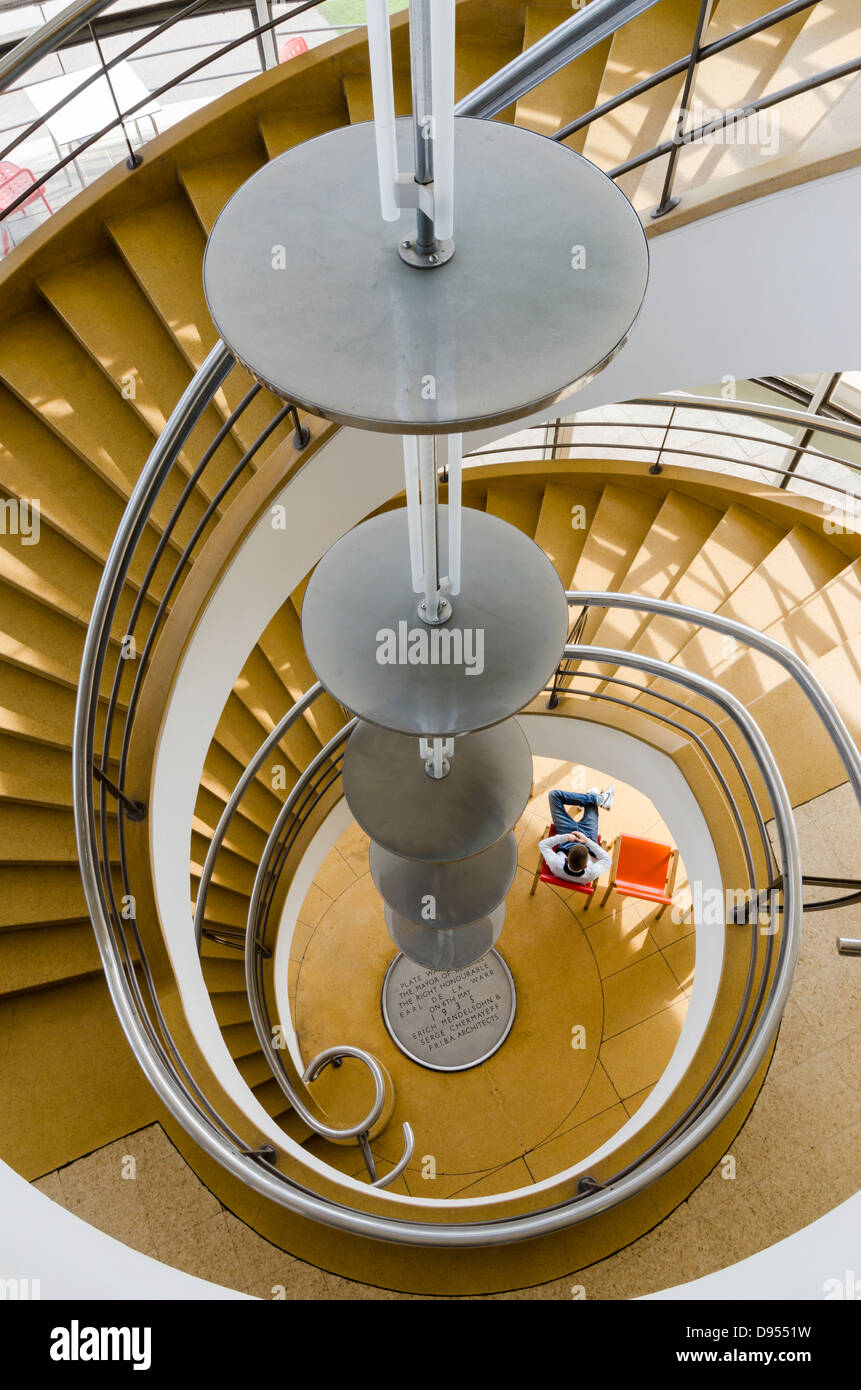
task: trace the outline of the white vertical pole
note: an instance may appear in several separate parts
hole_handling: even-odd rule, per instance
[[[453,597],[460,593],[462,541],[461,537],[462,495],[462,435],[459,433],[447,435],[448,511],[448,542],[449,592]]]
[[[382,218],[389,222],[396,221],[400,215],[396,196],[397,158],[395,116],[391,43],[387,0],[367,0],[367,21],[379,186]]]
[[[415,593],[424,592],[423,577],[424,571],[419,490],[419,442],[417,436],[405,435],[403,441],[408,530],[410,551],[412,585]]]
[[[433,163],[434,193],[434,232],[439,241],[453,238],[454,136],[455,17],[455,0],[434,0],[431,9],[431,43],[432,99],[434,128]]]
[[[431,435],[423,435],[418,437],[419,471],[421,490],[421,523],[423,566],[423,588],[424,592],[423,615],[427,622],[436,623],[439,617],[440,594],[439,589],[438,524],[436,437]]]

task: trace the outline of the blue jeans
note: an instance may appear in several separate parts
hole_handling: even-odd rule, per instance
[[[554,790],[549,793],[549,799],[552,821],[557,834],[564,834],[576,831],[583,833],[590,840],[597,842],[599,833],[598,796],[594,793],[582,793]],[[579,821],[572,818],[565,809],[568,805],[583,808]]]

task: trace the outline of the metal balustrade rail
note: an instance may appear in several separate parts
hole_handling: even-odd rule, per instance
[[[382,1178],[378,1177],[369,1145],[369,1136],[381,1117],[386,1101],[385,1077],[377,1060],[369,1052],[347,1044],[331,1047],[314,1057],[304,1069],[301,1080],[306,1084],[316,1079],[327,1064],[338,1065],[346,1055],[360,1060],[367,1067],[375,1086],[374,1101],[367,1115],[353,1125],[339,1127],[326,1124],[298,1092],[283,1059],[283,1051],[273,1042],[274,1032],[262,964],[273,955],[266,938],[273,895],[290,848],[319,801],[339,777],[344,743],[356,720],[351,721],[321,751],[297,780],[283,806],[263,856],[266,871],[257,870],[246,932],[237,934],[237,944],[245,953],[247,995],[257,1039],[274,1078],[296,1112],[317,1135],[336,1142],[356,1138],[360,1143],[373,1186],[390,1186],[409,1163],[414,1149],[414,1136],[408,1123],[403,1124],[404,1151],[397,1165]],[[299,698],[262,743],[232,791],[209,845],[198,888],[193,925],[199,950],[205,935],[218,940],[218,932],[206,929],[207,898],[219,852],[244,795],[286,734],[324,691],[318,682]],[[277,845],[276,864],[270,861]]]
[[[660,712],[648,710],[627,699],[601,695],[594,697],[621,706],[671,727],[688,739],[699,754],[720,791],[725,806],[735,824],[746,867],[748,886],[733,893],[734,898],[742,897],[745,907],[744,922],[749,923],[767,913],[766,949],[760,957],[760,932],[751,932],[748,966],[742,994],[720,1055],[698,1093],[666,1133],[648,1149],[652,1154],[700,1113],[741,1054],[750,1037],[770,979],[780,906],[778,888],[782,883],[763,815],[743,764],[726,733],[711,716],[691,709],[683,701],[664,696],[659,699],[705,722],[725,749],[756,823],[760,845],[760,869],[769,885],[766,889],[759,888],[754,854],[737,801],[726,777],[702,738],[687,725]],[[270,1054],[271,1021],[260,1005],[265,996],[262,965],[266,952],[266,914],[260,911],[266,882],[277,881],[302,823],[286,804],[271,832],[260,861],[250,902],[246,932],[246,980],[256,1029],[263,1048]],[[357,721],[353,719],[321,754],[318,762],[343,744]],[[589,661],[621,658],[624,654],[589,646]],[[597,1190],[594,1179],[582,1177],[577,1185],[580,1195]],[[649,664],[629,655],[624,663],[648,672]],[[726,713],[728,703],[716,694],[706,695]],[[641,691],[645,688],[617,678],[607,678],[619,685]],[[334,785],[340,773],[336,768],[325,785],[327,790]],[[225,819],[217,834],[222,843],[230,820]],[[394,1172],[399,1174],[406,1165],[402,1158]],[[294,821],[289,837],[284,838],[284,829]],[[632,1164],[615,1177],[619,1178],[637,1166]],[[265,746],[272,750],[272,735]],[[658,662],[666,674],[671,669]]]
[[[99,58],[94,71],[49,111],[32,122],[0,151],[0,161],[9,156],[93,83],[105,76],[110,86],[117,115],[34,179],[3,211],[6,218],[23,206],[35,191],[112,131],[121,130],[129,152],[127,166],[132,174],[144,158],[134,149],[125,126],[148,104],[215,64],[245,43],[258,43],[279,25],[316,7],[320,0],[305,0],[278,17],[254,25],[245,33],[204,56],[122,111],[109,76],[116,65],[142,53],[148,44],[180,22],[206,10],[213,0],[192,0],[177,11],[173,6],[155,28],[106,61],[101,54],[99,20],[115,35],[123,13],[115,12],[108,27],[105,15],[115,0],[79,0],[0,59],[0,93],[10,90],[38,62],[88,31]],[[695,128],[685,129],[687,105],[699,66],[712,57],[765,32],[801,11],[812,8],[820,0],[793,0],[709,44],[701,43],[713,0],[702,0],[689,53],[563,126],[550,137],[560,142],[671,78],[685,73],[682,101],[672,137],[607,171],[612,179],[660,158],[668,159],[662,198],[651,216],[661,217],[680,203],[672,190],[680,150],[752,115],[861,70],[861,56],[849,59],[775,92],[768,93]],[[594,0],[510,62],[456,105],[456,114],[491,118],[656,4],[673,0]],[[142,23],[139,12],[135,12],[135,22]]]
[[[685,1112],[649,1149],[601,1185],[583,1178],[569,1198],[546,1209],[491,1222],[444,1223],[395,1219],[324,1198],[279,1169],[276,1149],[250,1145],[217,1112],[192,1077],[165,1021],[138,922],[125,916],[114,885],[115,858],[106,829],[108,803],[116,802],[119,871],[124,891],[134,892],[126,859],[124,821],[148,814],[126,784],[129,741],[146,676],[146,661],[134,673],[131,698],[125,700],[117,655],[115,621],[122,594],[154,510],[162,507],[165,485],[180,472],[184,482],[166,525],[173,534],[202,470],[216,454],[223,427],[192,475],[180,469],[179,454],[235,362],[220,342],[199,370],[172,415],[133,492],[105,566],[86,639],[76,713],[74,752],[74,809],[84,890],[114,1007],[139,1063],[164,1104],[209,1155],[263,1196],[336,1228],[399,1243],[444,1246],[481,1246],[532,1238],[591,1218],[651,1184],[695,1149],[740,1099],[766,1055],[786,1003],[798,950],[803,907],[801,866],[792,810],[777,766],[760,730],[739,700],[709,679],[635,653],[571,642],[562,659],[579,663],[595,661],[655,676],[715,705],[725,718],[714,750],[680,716],[681,699],[662,697],[675,712],[664,720],[694,748],[728,806],[747,798],[759,845],[749,843],[742,815],[735,819],[750,882],[750,901],[770,912],[764,953],[751,927],[751,952],[742,1005],[713,1071]],[[244,939],[246,981],[259,1039],[271,1042],[272,1021],[262,968],[271,946],[279,879],[296,861],[300,835],[325,798],[337,793],[341,749],[351,726],[349,722],[298,779],[273,825],[255,882]],[[674,603],[624,594],[572,591],[567,598],[580,609],[622,607],[665,616],[727,634],[778,662],[800,685],[833,740],[857,797],[861,801],[861,758],[829,697],[794,652],[737,622]],[[220,847],[244,792],[278,742],[323,692],[316,685],[298,700],[263,743],[230,796],[209,849],[198,887],[196,932],[206,935],[205,902]],[[206,534],[198,528],[196,539],[186,543],[150,619],[150,635],[142,647],[150,657],[180,570],[186,567]],[[357,1137],[365,1152],[372,1113],[379,1117],[381,1075],[366,1054],[359,1054],[375,1081],[374,1106]],[[736,735],[757,769],[768,801],[759,806],[734,740]],[[302,1078],[309,1083],[322,1067],[359,1052],[346,1046],[315,1057]],[[151,558],[131,623],[144,611],[143,599],[159,561]],[[623,701],[642,718],[655,719],[656,713],[629,699]],[[96,730],[100,710],[110,709],[97,751]],[[774,819],[775,848],[764,832],[766,818]],[[273,1073],[283,1087],[284,1068],[276,1055]],[[713,731],[718,721],[686,709]],[[403,1164],[408,1163],[411,1137],[406,1126]],[[229,486],[238,487],[243,480],[234,469]],[[631,685],[616,675],[617,689]]]
[[[851,489],[861,473],[861,462],[838,452],[828,452],[809,443],[797,443],[791,435],[784,440],[734,428],[713,429],[684,420],[684,411],[704,411],[790,426],[797,430],[829,436],[835,440],[861,446],[861,426],[813,412],[740,399],[732,401],[679,393],[668,393],[658,396],[635,398],[620,405],[670,408],[671,415],[668,421],[623,418],[598,420],[559,419],[528,427],[519,434],[535,434],[536,443],[485,445],[464,455],[464,460],[476,463],[502,455],[517,454],[544,456],[547,462],[563,456],[575,457],[573,450],[592,449],[600,456],[603,452],[632,452],[648,456],[648,473],[655,475],[683,460],[705,460],[740,469],[775,475],[781,489],[820,489],[843,496],[855,496]],[[808,471],[780,467],[765,458],[751,459],[740,446],[751,442],[775,450],[804,457]],[[732,455],[696,446],[687,448],[675,444],[672,436],[692,434],[737,442],[739,446]],[[638,431],[649,430],[662,435],[659,443],[641,443],[635,439],[609,442],[600,432],[609,429]],[[817,473],[817,465],[836,465],[848,471],[845,482],[839,484]],[[587,438],[571,438],[573,431],[587,431]]]

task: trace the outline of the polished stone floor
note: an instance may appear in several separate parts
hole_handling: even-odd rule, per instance
[[[384,974],[396,951],[385,927],[382,902],[368,872],[368,839],[355,825],[342,836],[321,866],[300,911],[289,964],[291,1004],[303,1057],[346,1039],[376,1055],[390,1071],[397,1099],[392,1123],[373,1146],[382,1173],[398,1158],[400,1122],[407,1119],[416,1133],[416,1155],[396,1189],[421,1198],[474,1197],[519,1188],[550,1177],[580,1161],[615,1134],[644,1101],[669,1061],[684,1022],[694,967],[694,935],[689,920],[679,922],[646,902],[606,893],[606,875],[592,899],[540,883],[534,897],[529,892],[549,818],[546,793],[553,787],[587,788],[602,781],[599,771],[535,758],[533,797],[516,828],[519,844],[518,871],[506,903],[506,922],[497,947],[513,974],[517,990],[517,1014],[509,1037],[491,1059],[469,1071],[442,1074],[422,1067],[399,1051],[382,1022],[379,1000]],[[618,783],[613,809],[601,814],[601,836],[608,844],[620,830],[674,844],[651,801],[632,787]],[[352,1174],[364,1171],[354,1150],[343,1149],[341,1167]],[[677,881],[680,907],[687,907],[685,871],[681,865]]]

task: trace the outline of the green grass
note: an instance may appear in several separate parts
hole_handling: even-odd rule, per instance
[[[327,21],[336,26],[355,24],[365,24],[367,19],[366,13],[365,0],[325,0],[319,7],[319,11]],[[394,14],[408,8],[408,0],[388,0],[389,12]]]

